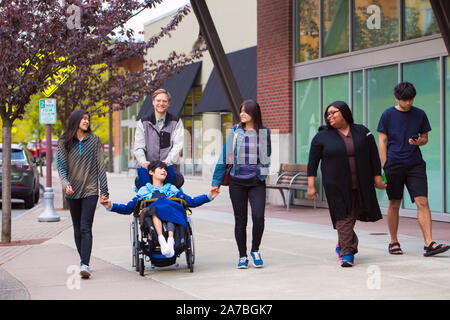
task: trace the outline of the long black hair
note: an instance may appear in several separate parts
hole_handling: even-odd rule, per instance
[[[240,111],[241,112],[243,107],[244,109],[245,107],[245,112],[251,116],[254,122],[254,128],[258,133],[263,127],[261,109],[258,103],[253,100],[249,99],[250,100],[246,100],[241,104]],[[245,128],[245,124],[241,122],[238,124],[244,128]]]
[[[327,117],[328,109],[332,106],[336,107],[341,113],[343,117],[349,125],[353,124],[354,122],[353,116],[351,111],[348,105],[343,101],[335,101],[330,104],[329,104],[325,110],[324,115],[325,122],[327,127],[329,128],[333,128],[330,124]]]
[[[77,109],[79,110],[74,110],[70,116],[68,122],[68,126],[67,128],[61,137],[60,140],[62,140],[64,147],[67,152],[69,152],[73,144],[72,142],[74,137],[76,137],[77,131],[79,127],[80,123],[85,114],[89,115],[88,111],[81,109]],[[87,133],[92,133],[90,125],[90,123],[86,132]]]

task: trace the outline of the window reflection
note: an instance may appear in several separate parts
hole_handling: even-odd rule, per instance
[[[405,39],[411,39],[434,34],[439,33],[439,28],[429,1],[427,0],[405,0]]]
[[[349,50],[349,22],[348,17],[349,5],[348,0],[323,0],[324,32],[324,56],[328,56],[348,52]]]
[[[391,43],[398,41],[398,2],[390,0],[354,0],[353,23],[353,50],[359,50],[369,48]]]
[[[319,57],[319,0],[297,0],[298,30],[297,58],[297,62],[301,62],[316,59]]]

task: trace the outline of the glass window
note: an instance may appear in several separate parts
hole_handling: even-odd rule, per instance
[[[329,56],[342,53],[345,53],[349,51],[349,21],[348,17],[349,5],[348,0],[323,0],[323,11],[324,39],[323,44],[324,52],[323,56]]]
[[[354,121],[358,124],[363,124],[363,105],[364,107],[363,98],[364,100],[363,93],[363,71],[352,72],[352,107],[351,105]]]
[[[425,111],[429,120],[432,129],[428,134],[428,143],[420,148],[424,159],[427,164],[428,192],[428,198],[431,211],[441,211],[441,158],[440,147],[441,143],[440,134],[441,130],[440,123],[440,66],[439,59],[431,59],[423,61],[408,63],[403,65],[403,79],[412,83],[416,87],[417,94],[413,105]],[[404,197],[404,204],[405,208],[416,209],[416,205],[411,203],[409,196],[405,188]]]
[[[296,54],[296,62],[302,62],[317,59],[319,56],[319,0],[296,0],[297,27]]]
[[[322,84],[323,88],[322,90],[323,94],[322,103],[323,107],[323,111],[325,111],[325,108],[331,103],[337,100],[340,100],[348,103],[348,94],[349,90],[348,83],[348,74],[342,74],[325,77],[324,76]]]
[[[310,144],[312,139],[318,131],[318,127],[320,126],[319,103],[319,94],[318,79],[310,79],[296,82],[296,102],[295,106],[296,110],[296,131],[296,144],[295,148],[296,152],[296,163],[308,163],[309,152]]]
[[[446,100],[446,104],[445,108],[446,112],[446,117],[445,121],[446,125],[446,132],[445,136],[446,142],[445,148],[446,160],[445,172],[446,172],[445,176],[446,190],[446,207],[445,212],[450,213],[450,59],[448,56],[445,60],[446,68],[445,67],[446,77],[446,95],[445,93]]]
[[[367,126],[374,136],[378,145],[378,135],[377,128],[379,120],[383,111],[395,105],[395,99],[393,95],[393,89],[398,82],[398,68],[397,64],[392,66],[389,66],[371,69],[368,69],[366,73],[367,79]],[[376,189],[377,194],[380,205],[386,207],[388,206],[388,199],[385,190],[380,190]]]
[[[121,111],[122,115],[122,119],[121,117],[122,120],[127,120],[129,119],[128,114],[128,108],[125,109]]]
[[[222,144],[224,145],[226,140],[228,130],[232,128],[233,124],[232,113],[223,113],[225,114],[221,114],[221,127],[223,142]]]
[[[128,127],[121,127],[122,135],[122,170],[124,170],[124,171],[128,170],[128,154],[130,153],[130,149],[128,135]],[[126,111],[128,110],[123,110]]]
[[[193,113],[193,90],[190,90],[188,96],[185,101],[182,113],[184,115],[192,115]]]
[[[193,174],[196,176],[201,176],[202,174],[202,139],[202,115],[198,115],[193,117],[194,119],[193,142],[194,164],[194,170]]]
[[[376,1],[370,0],[354,0],[353,21],[353,50],[359,50],[369,48],[391,43],[398,41],[398,2],[390,0],[380,0]]]
[[[185,131],[183,148],[184,168],[184,174],[191,175],[193,175],[193,161],[192,146],[193,124],[192,117],[186,117],[184,118],[183,119],[183,123]]]
[[[429,0],[405,0],[405,26],[404,24],[405,32],[405,39],[411,39],[434,34],[439,33],[439,27],[436,20]]]

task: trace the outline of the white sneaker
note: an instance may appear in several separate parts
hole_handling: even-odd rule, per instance
[[[80,274],[81,278],[86,279],[88,279],[91,275],[91,271],[89,267],[90,266],[88,266],[84,264],[83,263],[80,267]]]
[[[174,246],[174,238],[170,237],[169,237],[167,243],[169,247],[169,253],[168,257],[173,257],[175,255]]]

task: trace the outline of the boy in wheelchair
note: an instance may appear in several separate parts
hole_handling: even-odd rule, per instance
[[[151,182],[147,183],[139,189],[135,197],[126,204],[111,203],[111,199],[102,200],[101,203],[108,211],[112,211],[121,214],[131,214],[135,209],[141,200],[158,199],[147,207],[141,210],[141,223],[150,218],[154,228],[158,236],[158,240],[161,249],[161,253],[167,257],[172,257],[175,253],[174,245],[175,243],[174,237],[175,227],[178,224],[186,227],[187,224],[186,211],[180,203],[167,199],[172,197],[184,199],[188,207],[197,207],[211,201],[220,193],[216,191],[210,191],[208,195],[205,194],[192,198],[184,193],[171,183],[165,183],[168,173],[168,167],[164,162],[157,160],[150,163],[148,167],[148,172],[151,178]],[[167,241],[163,234],[163,222],[167,226],[168,236]]]

